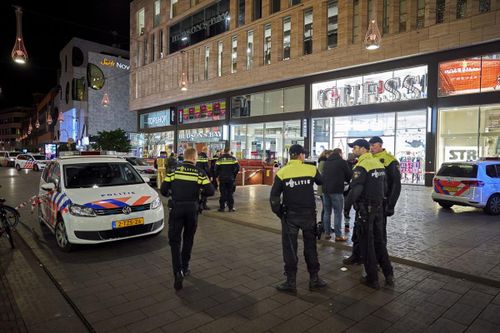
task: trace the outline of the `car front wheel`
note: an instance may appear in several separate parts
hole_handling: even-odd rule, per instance
[[[493,194],[489,199],[485,207],[486,214],[487,213],[491,215],[500,215],[500,194]]]
[[[72,250],[72,245],[68,240],[67,234],[64,222],[62,218],[58,218],[58,220],[55,229],[55,233],[56,241],[58,246],[62,251],[69,252]]]
[[[35,164],[33,167],[34,172],[35,171],[39,171],[39,169],[38,165]]]
[[[17,171],[20,171],[21,168],[19,164],[15,164],[17,165],[15,167]]]
[[[453,206],[453,204],[448,202],[438,202],[438,203],[442,208],[449,209]]]

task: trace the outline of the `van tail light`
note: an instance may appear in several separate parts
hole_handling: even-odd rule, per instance
[[[472,180],[470,181],[462,181],[462,183],[468,186],[473,187],[483,187],[485,182],[476,180]]]
[[[435,178],[433,180],[433,184],[436,185],[439,181],[441,179]]]

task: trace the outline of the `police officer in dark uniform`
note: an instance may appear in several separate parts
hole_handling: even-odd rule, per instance
[[[218,159],[215,165],[215,174],[218,179],[221,196],[219,201],[220,205],[219,212],[224,212],[225,207],[227,203],[229,212],[234,212],[234,200],[233,195],[236,177],[240,169],[237,159],[230,154],[230,148],[226,147],[224,150],[224,154]]]
[[[385,168],[369,151],[370,147],[369,142],[363,139],[359,139],[354,142],[347,145],[353,148],[353,153],[359,157],[358,161],[353,170],[353,175],[350,187],[352,187],[346,199],[344,207],[344,214],[348,214],[350,209],[353,204],[356,211],[356,215],[354,228],[354,232],[357,236],[358,246],[357,254],[359,259],[364,265],[366,277],[362,278],[362,282],[368,286],[375,289],[379,289],[377,266],[380,265],[384,274],[386,281],[386,285],[394,285],[393,269],[389,259],[385,241],[383,235],[383,219],[384,209],[383,209],[385,190]]]
[[[178,290],[182,289],[183,277],[189,274],[189,262],[195,234],[197,226],[198,210],[200,191],[202,196],[208,197],[214,195],[214,189],[207,176],[204,171],[196,167],[197,151],[193,148],[187,148],[184,154],[184,162],[176,168],[174,172],[167,174],[162,184],[161,191],[162,195],[172,197],[169,203],[170,212],[169,215],[169,228],[168,232],[169,242],[171,249],[173,271],[175,276],[174,288]],[[181,236],[182,238],[182,251],[181,248]]]
[[[318,275],[320,267],[317,254],[315,229],[316,225],[316,210],[313,184],[322,185],[322,179],[315,165],[304,164],[305,152],[301,145],[295,144],[289,148],[290,161],[277,172],[271,191],[270,201],[272,210],[282,221],[282,242],[283,256],[285,264],[284,268],[287,279],[281,284],[276,287],[278,291],[296,293],[296,276],[298,259],[297,254],[297,241],[299,229],[302,230],[304,246],[304,255],[310,277],[309,287],[311,291],[325,288],[326,284]]]
[[[387,234],[386,229],[387,221],[387,217],[394,215],[394,209],[401,192],[401,176],[399,162],[393,155],[389,153],[382,147],[383,141],[380,137],[374,136],[369,140],[370,146],[370,150],[374,157],[380,160],[380,162],[384,165],[386,173],[386,188],[384,200],[384,239],[387,244]]]
[[[210,179],[211,175],[210,171],[208,155],[207,156],[208,149],[205,145],[202,150],[198,155],[198,158],[196,162],[196,166],[204,171],[209,179]],[[201,205],[203,210],[210,210],[210,209],[207,205],[207,197],[203,196],[201,198]]]

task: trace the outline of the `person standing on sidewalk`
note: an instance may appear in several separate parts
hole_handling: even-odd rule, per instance
[[[316,210],[313,184],[322,185],[321,176],[314,165],[305,164],[305,151],[301,145],[295,144],[289,148],[290,160],[287,165],[280,169],[277,173],[271,190],[270,201],[272,211],[281,219],[282,227],[282,244],[283,256],[285,264],[284,268],[286,277],[286,281],[276,287],[278,291],[296,293],[296,278],[298,258],[297,253],[297,241],[299,229],[302,230],[304,246],[304,255],[310,277],[309,286],[310,291],[326,288],[326,284],[318,275],[320,268],[317,252],[315,231],[316,223]]]
[[[336,148],[328,158],[324,165],[324,169],[322,173],[323,179],[323,202],[324,208],[323,221],[327,240],[330,238],[329,231],[331,227],[331,219],[332,207],[334,214],[334,222],[335,240],[343,242],[347,240],[347,238],[342,236],[342,220],[344,199],[343,195],[344,189],[344,182],[350,182],[352,175],[352,171],[349,167],[348,163],[342,158],[342,149]]]
[[[240,169],[240,167],[237,159],[230,154],[230,148],[226,147],[224,150],[224,154],[217,160],[215,167],[215,175],[217,176],[219,184],[219,188],[221,195],[219,202],[220,204],[219,212],[224,212],[226,204],[229,212],[234,212],[234,199],[233,195],[235,184],[236,177]]]
[[[174,275],[174,288],[177,290],[183,289],[183,277],[190,274],[189,267],[189,262],[190,258],[197,226],[198,210],[200,191],[202,196],[208,197],[214,195],[214,189],[204,171],[196,167],[197,153],[194,148],[187,148],[184,153],[184,162],[172,172],[167,174],[161,188],[162,195],[167,197],[171,195],[171,200],[169,200],[169,221],[168,236],[171,249],[173,271]]]
[[[387,217],[394,215],[394,210],[401,191],[401,179],[400,166],[398,160],[393,155],[389,153],[382,147],[383,141],[380,137],[374,136],[369,140],[370,146],[370,150],[374,157],[378,159],[384,165],[386,173],[386,184],[384,200],[384,213],[383,230],[384,240],[387,244],[387,233],[386,229],[387,223]]]
[[[166,161],[166,151],[161,151],[159,156],[155,161],[155,166],[157,170],[157,185],[158,189],[161,189],[162,181],[165,178],[166,174],[166,166],[167,168]]]
[[[331,225],[326,226],[324,219],[324,211],[325,207],[323,195],[324,196],[323,185],[317,185],[317,194],[320,198],[322,202],[321,221],[318,225],[318,239],[320,239],[322,233],[325,232],[325,239],[331,239]],[[332,152],[332,150],[324,150],[320,155],[318,159],[318,170],[322,176],[323,175],[325,162]]]
[[[370,147],[369,142],[363,139],[359,139],[354,142],[347,145],[353,148],[353,153],[359,157],[358,163],[354,166],[351,185],[351,189],[346,199],[344,208],[347,214],[354,205],[356,212],[354,231],[358,240],[358,248],[357,252],[358,258],[364,265],[366,277],[362,277],[362,283],[374,289],[379,289],[378,274],[377,268],[379,264],[385,276],[386,285],[394,285],[393,269],[390,262],[385,242],[383,236],[383,208],[385,189],[385,169],[382,163],[369,152]]]
[[[210,179],[210,171],[208,155],[207,156],[208,149],[205,145],[202,149],[202,151],[198,154],[198,158],[196,162],[196,166],[204,171],[209,179]],[[203,196],[201,198],[201,209],[206,210],[210,210],[210,209],[207,205],[207,197]]]

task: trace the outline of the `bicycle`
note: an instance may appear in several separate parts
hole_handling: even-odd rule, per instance
[[[10,242],[11,248],[14,248],[14,242],[12,236],[12,231],[20,221],[20,214],[15,208],[5,205],[4,204],[6,200],[0,197],[0,237],[5,233]]]

